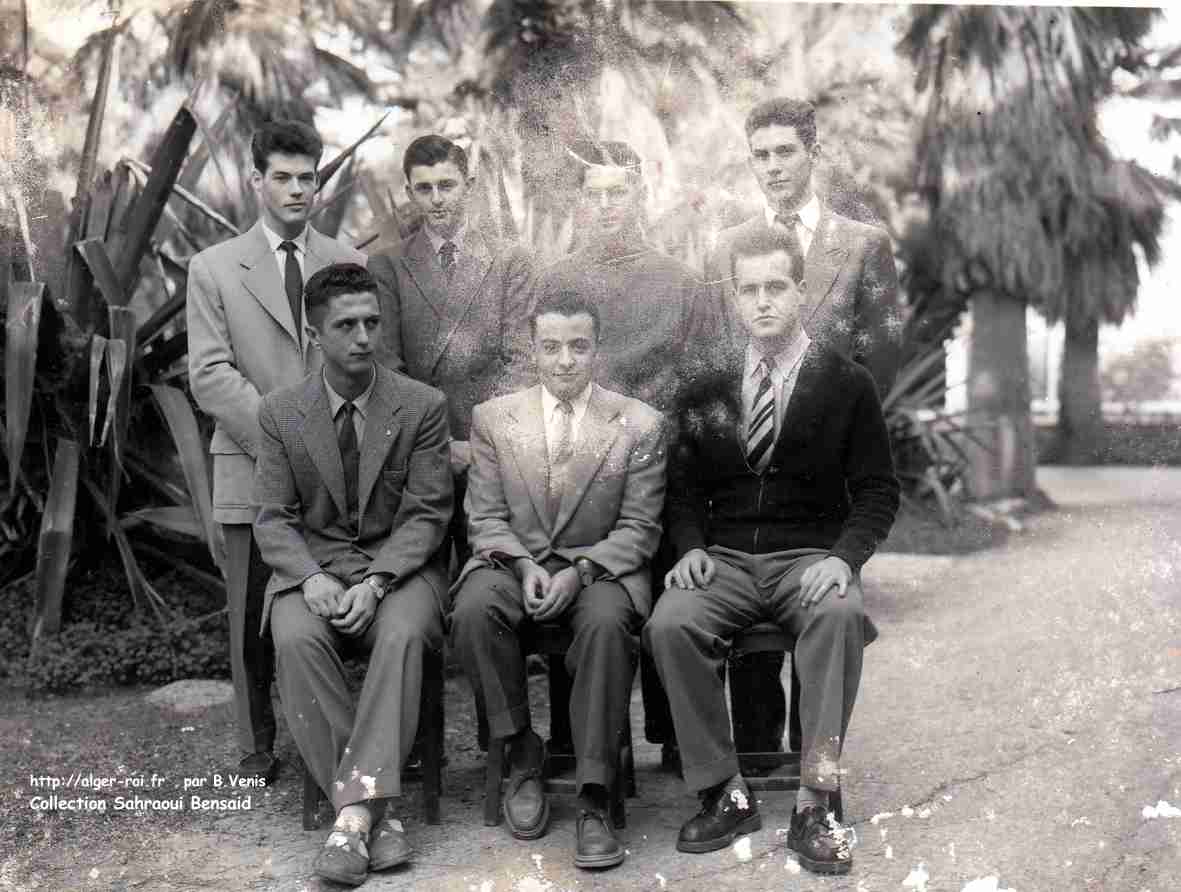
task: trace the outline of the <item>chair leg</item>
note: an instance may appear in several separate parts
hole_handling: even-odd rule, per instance
[[[303,780],[302,811],[302,826],[305,831],[317,830],[320,826],[320,803],[323,794],[310,771],[305,768]]]
[[[626,827],[626,794],[628,782],[627,773],[627,764],[630,747],[622,741],[617,752],[617,761],[614,779],[609,791],[610,799],[609,809],[611,821],[615,828],[622,829]]]
[[[844,818],[842,792],[839,786],[836,791],[830,795],[830,802],[835,820],[839,823],[843,823]]]
[[[501,783],[504,771],[505,749],[505,738],[490,738],[486,760],[485,785],[484,822],[485,826],[495,826],[499,824],[501,819]]]
[[[551,753],[559,755],[572,755],[574,751],[572,731],[569,714],[569,704],[573,681],[565,666],[564,655],[550,655],[547,658],[550,711],[550,733],[549,748]]]
[[[789,750],[797,753],[802,751],[802,730],[800,714],[800,702],[801,686],[795,658],[790,656],[792,666],[791,671],[791,687],[789,707]]]
[[[636,780],[633,742],[629,711],[628,720],[625,727],[624,747],[622,760],[623,764],[623,775],[625,783],[625,797],[634,798],[638,796]]]
[[[440,808],[442,761],[444,747],[443,725],[444,713],[443,655],[428,650],[424,655],[424,680],[419,735],[421,742],[423,801],[426,824],[437,824],[441,823]]]

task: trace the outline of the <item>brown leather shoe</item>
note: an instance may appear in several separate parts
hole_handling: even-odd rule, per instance
[[[604,869],[614,867],[622,863],[625,857],[625,850],[612,831],[610,823],[604,810],[583,805],[580,810],[576,826],[576,852],[574,862],[577,867],[585,869]]]
[[[313,865],[314,873],[319,877],[339,883],[357,887],[366,881],[369,867],[369,852],[367,846],[367,834],[359,832],[333,829],[319,853]]]
[[[682,826],[676,846],[677,850],[688,853],[703,853],[718,850],[729,845],[739,836],[762,829],[762,822],[756,804],[745,782],[739,777],[704,795],[701,811]]]
[[[512,743],[509,755],[510,772],[502,806],[503,813],[510,832],[515,838],[529,840],[540,838],[547,832],[550,809],[542,775],[542,770],[545,760],[545,745],[534,731],[528,730]]]
[[[852,868],[852,855],[845,829],[834,820],[828,821],[828,810],[819,806],[806,806],[801,814],[793,808],[787,843],[789,848],[797,853],[800,864],[811,872],[828,875],[847,874]]]
[[[414,851],[407,839],[401,822],[395,819],[385,818],[370,830],[369,870],[374,871],[384,870],[402,864],[410,859]]]

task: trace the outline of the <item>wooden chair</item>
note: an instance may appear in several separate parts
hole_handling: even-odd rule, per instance
[[[564,685],[564,693],[559,689],[559,699],[554,699],[555,676],[551,672],[551,738],[555,737],[554,728],[555,721],[568,725],[568,706],[571,681],[562,664],[562,658],[572,642],[572,634],[568,627],[555,624],[542,624],[522,640],[526,653],[536,653],[548,658],[551,669],[555,661],[562,668],[557,684]],[[477,697],[477,708],[481,724],[481,740],[487,739],[484,820],[486,827],[500,824],[502,792],[507,768],[505,738],[488,738],[483,708]],[[615,828],[626,827],[625,797],[636,797],[635,773],[629,711],[618,750],[616,778],[611,791],[610,817]],[[561,795],[577,795],[577,785],[572,773],[576,766],[576,759],[572,752],[549,753],[543,771],[546,792]],[[564,739],[570,739],[568,730]]]
[[[752,791],[797,791],[800,786],[800,766],[802,735],[799,715],[800,683],[793,659],[791,686],[789,701],[789,752],[738,752],[740,769]],[[793,643],[777,624],[761,623],[750,627],[739,634],[731,641],[731,653],[737,655],[776,651],[787,652],[790,660]],[[837,821],[843,821],[843,803],[840,788],[830,796],[831,809]]]
[[[432,652],[429,648],[424,650],[422,690],[417,743],[422,760],[423,804],[424,818],[427,824],[441,824],[440,810],[441,780],[444,746],[444,656],[442,652]],[[305,766],[303,786],[302,817],[304,830],[315,830],[321,826],[321,803],[328,799]]]

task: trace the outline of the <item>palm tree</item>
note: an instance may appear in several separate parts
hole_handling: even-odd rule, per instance
[[[930,211],[933,265],[944,288],[970,300],[972,325],[969,361],[969,409],[987,421],[983,447],[974,453],[971,491],[976,498],[1029,497],[1036,494],[1025,315],[1026,306],[1040,307],[1052,318],[1080,319],[1100,308],[1130,305],[1137,288],[1134,246],[1139,245],[1151,261],[1156,255],[1152,204],[1137,168],[1113,160],[1096,127],[1096,106],[1110,88],[1110,73],[1119,57],[1129,54],[1148,31],[1155,14],[1152,10],[1002,7],[923,7],[915,9],[899,50],[916,64],[916,90],[926,100],[917,156],[917,185]]]

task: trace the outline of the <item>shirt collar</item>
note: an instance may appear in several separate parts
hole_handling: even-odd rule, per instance
[[[805,330],[801,328],[795,338],[781,351],[772,357],[775,364],[775,373],[783,375],[790,371],[800,360],[811,344],[811,339]],[[744,379],[753,378],[764,356],[756,350],[752,341],[747,347],[744,374]]]
[[[800,218],[800,223],[810,232],[815,232],[819,221],[820,213],[820,204],[816,194],[813,191],[810,197],[797,212]],[[764,214],[767,225],[770,226],[774,224],[776,216],[779,212],[777,208],[765,201]]]
[[[423,228],[427,237],[431,244],[434,252],[437,255],[444,244],[448,241],[452,242],[456,247],[457,254],[463,243],[466,232],[466,221],[459,226],[455,233],[451,238],[447,238],[433,230],[428,224],[424,223]]]
[[[551,419],[560,400],[556,397],[542,384],[542,397],[543,417],[547,422]],[[587,409],[593,386],[592,380],[580,394],[570,399],[574,414],[579,415]]]
[[[362,419],[365,418],[367,405],[375,386],[377,377],[377,367],[374,363],[371,382],[364,392],[351,401]],[[322,376],[329,402],[330,417],[335,419],[341,407],[347,400],[333,389],[329,383],[326,374],[322,371]]]
[[[271,229],[263,219],[262,224],[263,232],[271,249],[272,253],[277,252],[281,243],[285,241],[291,241],[296,245],[298,253],[306,255],[307,251],[308,233],[309,228],[306,224],[300,234],[294,238],[290,239],[285,239]]]

